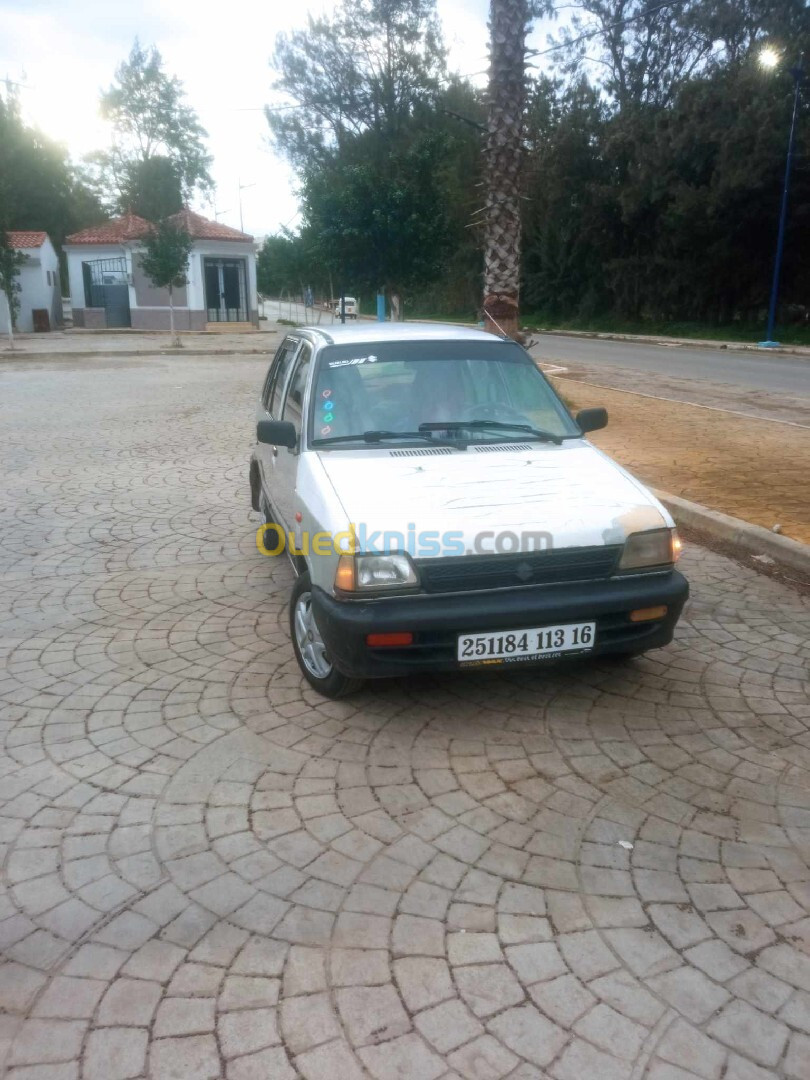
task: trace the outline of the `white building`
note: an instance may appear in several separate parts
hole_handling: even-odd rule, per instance
[[[44,231],[17,230],[6,233],[11,247],[25,254],[26,260],[20,269],[17,280],[21,290],[18,294],[19,308],[16,321],[18,332],[32,332],[34,328],[34,310],[47,311],[47,328],[54,329],[62,326],[62,308],[58,257],[48,236]],[[6,305],[0,292],[0,334],[8,331]]]
[[[155,288],[142,271],[140,257],[144,249],[143,240],[153,226],[147,221],[131,213],[69,236],[65,241],[74,326],[97,329],[120,327],[153,330],[169,330],[169,291]],[[251,236],[185,209],[169,219],[187,231],[193,240],[185,287],[174,290],[175,327],[180,330],[232,329],[258,327],[255,250]]]

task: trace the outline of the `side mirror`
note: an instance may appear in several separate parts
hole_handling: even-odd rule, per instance
[[[608,415],[607,410],[603,407],[595,407],[581,410],[577,413],[575,419],[583,434],[605,428],[608,422]]]
[[[297,444],[297,434],[294,426],[290,421],[262,420],[257,423],[257,440],[262,443],[294,449]]]

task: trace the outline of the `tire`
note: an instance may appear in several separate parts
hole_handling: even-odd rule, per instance
[[[323,696],[334,700],[342,698],[357,691],[362,686],[362,680],[348,677],[335,667],[327,654],[316,625],[311,606],[312,587],[309,572],[304,572],[297,579],[293,588],[289,607],[291,639],[296,658],[302,673],[309,684]]]

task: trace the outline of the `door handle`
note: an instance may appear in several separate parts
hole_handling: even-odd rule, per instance
[[[274,446],[272,449],[272,453],[273,457],[277,457],[278,455],[278,447]]]

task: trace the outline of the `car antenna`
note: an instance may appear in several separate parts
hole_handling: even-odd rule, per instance
[[[482,311],[488,319],[494,324],[504,339],[509,340],[509,336],[491,314],[487,310],[485,306]]]

